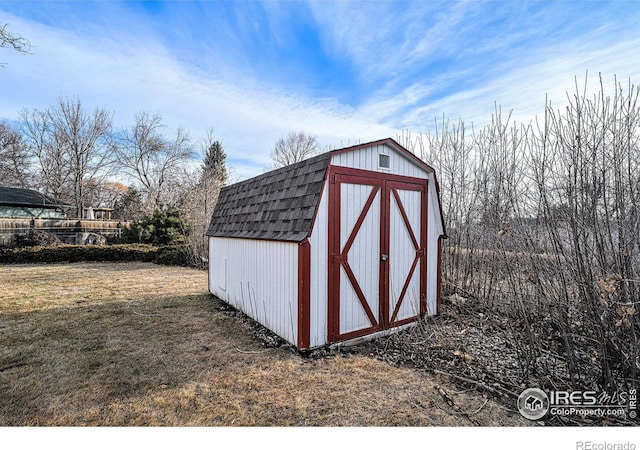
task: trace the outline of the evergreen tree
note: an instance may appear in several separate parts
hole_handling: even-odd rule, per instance
[[[183,244],[188,236],[190,229],[189,223],[182,212],[178,208],[169,207],[169,208],[156,210],[150,215],[145,216],[141,219],[133,222],[130,228],[123,231],[123,241],[130,243],[144,243],[158,245]]]
[[[226,183],[228,176],[226,164],[226,153],[220,141],[215,141],[205,150],[203,168],[205,177],[212,178],[218,180],[223,184]]]

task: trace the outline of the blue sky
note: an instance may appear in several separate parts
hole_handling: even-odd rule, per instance
[[[222,141],[236,180],[263,172],[276,139],[294,130],[315,134],[323,145],[339,146],[396,136],[405,129],[417,134],[432,128],[435,118],[462,119],[479,127],[489,122],[496,103],[519,121],[528,122],[543,111],[546,95],[556,107],[562,107],[568,91],[573,91],[575,76],[583,83],[586,71],[593,86],[601,72],[609,89],[615,78],[640,82],[640,2],[632,1],[271,1],[264,2],[220,1],[119,2],[113,1],[3,1],[0,5],[0,22],[32,41],[32,53],[26,56],[0,47],[0,61],[7,64],[0,71],[0,119],[16,120],[21,108],[45,108],[61,97],[79,97],[86,107],[101,106],[113,112],[116,127],[131,125],[136,112],[160,113],[171,132],[179,126],[189,130],[195,141],[203,136],[209,127],[214,127],[216,137]]]

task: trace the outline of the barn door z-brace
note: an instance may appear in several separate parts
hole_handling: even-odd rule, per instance
[[[380,331],[411,322],[426,311],[426,268],[427,180],[340,167],[331,167],[329,175],[329,278],[328,333],[330,342],[336,342]]]

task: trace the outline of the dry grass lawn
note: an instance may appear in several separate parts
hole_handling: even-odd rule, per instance
[[[208,295],[206,272],[183,268],[159,266],[149,263],[83,263],[46,265],[0,265],[0,426],[327,426],[384,426],[529,425],[522,417],[476,392],[466,392],[422,372],[397,368],[369,357],[339,354],[318,360],[303,357],[284,348],[266,349],[252,336],[249,324],[221,310],[219,302]],[[453,406],[445,400],[447,396],[456,401]]]

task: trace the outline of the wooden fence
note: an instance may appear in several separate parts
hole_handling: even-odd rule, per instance
[[[0,246],[10,245],[15,242],[16,235],[27,235],[30,230],[37,230],[53,234],[65,243],[79,244],[94,243],[101,241],[101,237],[108,238],[120,237],[124,229],[130,227],[130,222],[113,220],[66,219],[26,218],[0,218]]]

